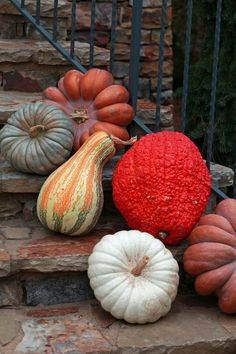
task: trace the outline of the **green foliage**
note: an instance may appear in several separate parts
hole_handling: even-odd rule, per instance
[[[214,134],[213,161],[232,167],[236,157],[236,11],[235,0],[225,0],[223,3],[221,28],[220,51],[218,70],[218,76],[215,119]],[[206,151],[208,122],[210,109],[211,79],[213,54],[216,7],[216,1],[197,0],[194,4],[193,13],[195,17],[193,23],[197,23],[202,41],[195,50],[198,54],[198,60],[195,55],[194,63],[190,66],[190,75],[187,112],[187,133],[198,145],[204,155]],[[192,30],[196,32],[196,27]]]

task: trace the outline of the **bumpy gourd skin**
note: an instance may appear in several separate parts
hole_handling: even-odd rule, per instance
[[[208,171],[202,158],[196,146],[184,134],[177,132],[161,132],[144,136],[129,149],[123,156],[116,166],[113,176],[113,197],[115,205],[126,220],[130,228],[147,232],[160,239],[166,244],[173,245],[179,243],[182,239],[186,238],[200,217],[206,205],[210,191],[210,179]]]

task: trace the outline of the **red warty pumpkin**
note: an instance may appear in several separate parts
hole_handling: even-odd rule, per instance
[[[179,243],[182,239],[186,238],[200,217],[206,205],[210,191],[210,180],[208,171],[204,162],[196,146],[184,134],[177,132],[161,132],[144,136],[131,147],[122,157],[115,168],[112,182],[114,203],[127,222],[130,228],[135,229],[149,233],[163,241],[164,244],[173,245]]]
[[[114,80],[112,74],[105,70],[93,68],[83,74],[76,70],[70,70],[58,81],[58,88],[54,87],[49,87],[44,90],[43,94],[45,98],[45,103],[53,105],[62,109],[69,117],[73,118],[74,134],[74,150],[76,151],[85,141],[92,134],[97,131],[104,131],[125,141],[129,139],[129,134],[125,127],[130,124],[134,116],[133,108],[127,103],[129,99],[129,94],[125,87],[121,85],[114,84]]]
[[[218,303],[221,310],[226,313],[236,313],[236,199],[226,199],[219,203],[214,214],[209,214],[201,217],[198,226],[193,229],[188,240],[190,245],[185,252],[183,260],[185,269],[191,276],[196,277],[195,282],[195,288],[198,293],[202,295],[208,295],[214,293],[218,296]]]

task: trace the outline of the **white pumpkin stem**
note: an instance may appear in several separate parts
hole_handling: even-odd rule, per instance
[[[149,257],[145,256],[137,263],[137,265],[132,269],[131,273],[135,276],[139,276],[147,264],[149,260]]]
[[[112,139],[115,144],[124,145],[130,145],[134,144],[137,140],[137,136],[133,137],[132,136],[129,140],[125,141],[122,140],[117,137],[113,136],[111,136]]]
[[[81,124],[88,120],[89,118],[88,114],[86,109],[79,109],[75,110],[72,114],[71,112],[71,118],[75,120],[77,124]]]
[[[30,137],[32,138],[36,137],[39,133],[46,131],[48,129],[45,126],[40,124],[41,125],[36,125],[32,127],[30,127],[29,132]]]

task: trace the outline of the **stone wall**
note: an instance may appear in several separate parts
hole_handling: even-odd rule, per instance
[[[158,67],[162,1],[158,0],[143,0],[141,39],[140,63],[139,98],[155,99],[157,83],[157,75]],[[128,79],[130,51],[132,11],[133,4],[133,0],[117,0],[117,19],[115,53],[115,60],[113,72],[117,82],[127,85]],[[40,41],[44,40],[41,36],[17,11],[8,0],[3,0],[0,9],[0,40],[8,40],[4,45],[8,45],[4,52],[1,49],[1,57],[6,53],[16,50],[13,44],[15,40],[31,40]],[[3,79],[6,86],[5,90],[19,89],[25,76],[32,82],[32,72],[35,73],[35,81],[28,89],[29,83],[27,86],[27,91],[40,91],[49,84],[54,84],[58,80],[59,76],[64,74],[66,67],[65,63],[58,62],[54,63],[52,60],[54,56],[50,53],[48,61],[39,64],[46,64],[37,71],[37,68],[33,68],[30,74],[21,73],[21,81],[18,74],[13,75],[13,71],[4,67],[11,61],[7,57],[6,60],[1,59],[1,66],[0,71],[5,73]],[[99,47],[105,51],[103,53],[104,59],[98,63],[95,57],[94,65],[107,68],[109,56],[112,8],[112,4],[111,0],[97,0],[96,5],[95,38],[95,46]],[[171,1],[168,1],[167,11],[164,58],[162,94],[164,103],[169,103],[172,96],[173,66],[172,54],[171,5]],[[82,0],[77,3],[77,24],[76,39],[79,43],[83,42],[90,43],[91,1]],[[70,0],[60,0],[58,3],[58,41],[64,45],[66,40],[70,40],[71,12]],[[41,22],[49,32],[52,28],[52,22],[53,10],[52,1],[48,0],[43,0],[41,7]],[[35,9],[34,0],[26,0],[27,7],[34,15]],[[32,65],[31,62],[35,63],[33,54],[28,54],[32,56],[32,61],[24,58],[23,62]],[[88,68],[88,64],[84,63],[84,51],[80,48],[81,54],[79,58]],[[42,75],[37,75],[42,71],[46,73],[45,86],[42,82]],[[20,48],[21,53],[26,51],[27,43],[22,42],[23,48]],[[55,70],[55,65],[60,65],[63,64],[65,68],[58,68],[58,74]],[[18,54],[13,61],[18,64],[21,61]],[[9,52],[9,40],[13,49]],[[18,48],[21,44],[16,42]],[[13,84],[17,81],[17,85]],[[21,67],[19,71],[22,72]]]
[[[156,96],[159,53],[161,18],[161,11],[162,1],[158,0],[143,0],[141,35],[140,68],[139,91],[139,97],[154,100]],[[130,54],[131,30],[133,0],[118,0],[116,36],[114,72],[114,75],[118,81],[126,85],[128,81],[129,62]],[[162,96],[162,103],[170,103],[172,96],[173,72],[172,43],[171,16],[171,1],[168,1],[166,22],[167,26],[165,36],[164,62],[163,69]],[[102,0],[98,0],[96,7],[95,36],[95,45],[109,49],[110,45],[111,13],[112,8],[111,1]],[[89,42],[90,17],[91,9],[91,5],[89,1],[80,1],[77,10],[77,29],[76,38],[80,41]]]

